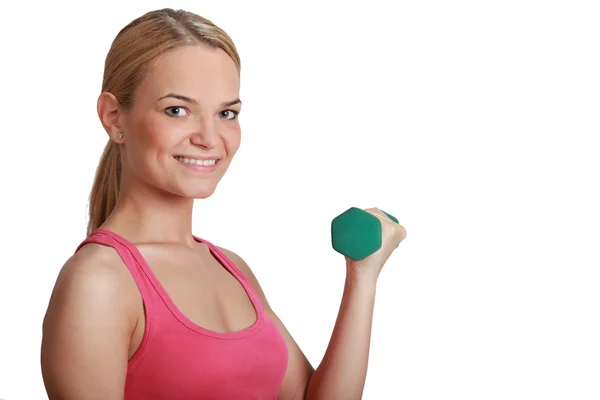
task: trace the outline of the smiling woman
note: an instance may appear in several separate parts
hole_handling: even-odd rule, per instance
[[[376,278],[378,266],[348,264],[347,282],[338,319],[324,360],[315,371],[268,302],[253,272],[239,255],[192,234],[193,200],[211,197],[240,146],[240,59],[230,36],[207,19],[183,10],[163,9],[147,13],[128,24],[117,35],[106,57],[104,78],[97,104],[98,116],[109,137],[91,190],[87,236],[60,270],[43,323],[41,362],[46,391],[51,399],[103,400],[166,399],[360,399],[365,381]],[[390,254],[379,252],[378,257],[385,258]]]
[[[229,399],[290,397],[306,384],[314,371],[285,328],[269,308],[258,282],[243,260],[230,251],[191,234],[192,200],[210,196],[227,170],[240,144],[240,59],[230,37],[210,21],[184,10],[154,10],[128,24],[116,37],[107,56],[102,91],[97,101],[98,116],[109,137],[96,174],[90,198],[90,214],[87,236],[61,270],[50,300],[43,327],[42,372],[50,399],[139,399],[168,398],[187,399],[210,398]]]

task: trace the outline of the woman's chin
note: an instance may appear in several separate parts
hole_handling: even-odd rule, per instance
[[[209,197],[215,192],[216,186],[211,186],[213,187],[199,188],[198,188],[194,190],[187,190],[183,191],[182,195],[185,197],[193,199],[205,199]]]

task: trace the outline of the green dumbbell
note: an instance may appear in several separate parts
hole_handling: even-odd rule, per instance
[[[332,245],[335,251],[353,260],[357,261],[365,258],[379,249],[382,243],[382,228],[380,220],[375,216],[361,209],[352,207],[332,220],[331,231]],[[400,223],[397,219],[388,213],[384,212],[393,222]]]

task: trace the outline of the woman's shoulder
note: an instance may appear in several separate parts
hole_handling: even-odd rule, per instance
[[[62,277],[79,280],[83,284],[89,281],[99,284],[117,284],[127,277],[127,270],[123,266],[123,262],[116,250],[110,247],[95,243],[88,243],[83,246],[65,262],[59,274],[59,278]]]
[[[93,387],[97,376],[112,376],[116,389],[124,381],[130,338],[135,326],[136,321],[126,280],[110,250],[94,244],[86,244],[65,262],[59,273],[52,292],[42,326],[43,335],[41,353],[41,362],[44,379],[51,391],[65,393],[74,381],[79,385]]]
[[[137,300],[135,294],[135,283],[117,252],[109,247],[94,243],[89,243],[83,246],[64,263],[58,274],[51,297],[55,300],[52,305],[62,308],[67,307],[71,304],[84,304],[96,308],[96,311],[113,307],[120,303],[118,309],[128,312],[133,309],[126,305],[133,304]]]

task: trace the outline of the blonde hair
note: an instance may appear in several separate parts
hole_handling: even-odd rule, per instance
[[[102,92],[106,91],[115,95],[124,109],[130,109],[134,100],[133,95],[136,88],[140,83],[151,64],[162,53],[180,46],[195,44],[203,44],[224,50],[235,63],[239,74],[241,67],[240,58],[232,39],[221,29],[209,20],[188,11],[167,8],[151,11],[132,21],[117,34],[106,57],[102,88]],[[89,200],[89,219],[87,229],[87,235],[102,225],[114,209],[119,194],[122,165],[119,144],[109,140],[102,154],[96,173]]]

